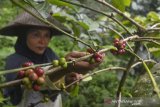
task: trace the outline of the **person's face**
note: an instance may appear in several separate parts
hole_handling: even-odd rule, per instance
[[[43,54],[48,45],[50,40],[51,40],[51,33],[49,29],[45,28],[39,28],[41,29],[36,29],[30,30],[27,34],[27,39],[26,41],[28,48],[37,54]]]

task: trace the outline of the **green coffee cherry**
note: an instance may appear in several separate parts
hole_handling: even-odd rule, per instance
[[[95,62],[94,58],[90,58],[92,59],[89,59],[89,63],[92,64],[96,63]]]
[[[31,84],[31,83],[28,77],[24,77],[22,80],[22,82],[24,85],[28,85]]]
[[[52,63],[53,67],[55,67],[59,66],[59,61],[57,60],[53,60]]]
[[[68,65],[66,61],[63,65],[60,66],[63,68],[67,68]]]
[[[49,101],[49,98],[48,97],[44,97],[42,102],[45,103]]]
[[[66,63],[66,59],[64,58],[60,58],[59,60],[59,64],[62,65],[64,65]]]

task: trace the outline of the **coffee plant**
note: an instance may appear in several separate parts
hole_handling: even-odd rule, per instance
[[[159,67],[160,45],[159,40],[160,42],[160,15],[157,8],[156,11],[149,11],[145,16],[137,15],[133,7],[135,1],[129,0],[45,0],[37,0],[33,1],[25,0],[10,0],[13,4],[15,6],[28,12],[39,20],[60,31],[64,34],[65,38],[62,43],[59,43],[53,39],[50,45],[53,49],[63,45],[63,49],[58,50],[59,57],[68,52],[74,50],[86,51],[87,52],[86,56],[68,61],[62,57],[58,60],[54,60],[50,63],[39,64],[35,65],[31,62],[27,62],[20,68],[0,71],[1,76],[11,73],[18,73],[17,79],[9,82],[4,82],[0,84],[0,89],[18,84],[22,84],[27,88],[39,91],[41,87],[47,85],[47,76],[60,70],[67,69],[68,65],[70,64],[74,65],[77,61],[87,60],[92,64],[96,62],[100,62],[105,56],[104,62],[98,67],[81,78],[67,85],[63,84],[59,85],[62,92],[69,94],[65,91],[69,88],[73,88],[68,97],[64,96],[65,101],[64,104],[65,107],[80,107],[85,106],[95,107],[110,106],[107,104],[114,104],[116,107],[133,106],[133,102],[125,105],[121,104],[120,102],[124,97],[129,98],[152,98],[147,104],[145,99],[140,105],[144,107],[154,105],[159,107],[160,93],[160,76]],[[64,24],[72,33],[69,33],[64,31],[45,19],[49,14]],[[28,7],[36,9],[43,17],[37,16],[30,11]],[[50,95],[38,102],[46,102],[48,98],[52,97],[54,95]],[[4,106],[3,101],[7,100],[0,94],[0,101]],[[116,99],[118,102],[114,103],[112,99]],[[65,44],[70,44],[66,48]],[[89,100],[88,100],[84,97],[89,97]],[[132,5],[132,9],[130,10],[131,5]],[[66,51],[63,54],[62,51]],[[157,100],[154,102],[151,100]],[[36,103],[33,107],[39,103]],[[132,15],[132,10],[134,11]],[[66,42],[67,39],[69,43]]]

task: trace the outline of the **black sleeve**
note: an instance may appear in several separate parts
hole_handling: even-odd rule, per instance
[[[6,97],[10,97],[10,100],[13,105],[15,105],[19,104],[22,98],[23,90],[20,85],[16,85],[16,86],[9,87],[4,89],[3,92],[4,96]],[[24,58],[22,58],[19,56],[15,54],[14,54],[10,56],[9,56],[6,61],[6,64],[5,69],[7,70],[12,69],[19,68],[23,62],[25,62]],[[8,82],[16,79],[17,75],[17,73],[10,73],[5,75],[6,82]]]

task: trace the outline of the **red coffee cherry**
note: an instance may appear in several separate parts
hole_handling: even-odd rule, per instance
[[[28,76],[31,81],[36,81],[38,79],[38,75],[35,73],[30,73],[29,76]]]
[[[125,50],[123,49],[119,49],[118,52],[118,54],[124,54],[125,52]]]
[[[125,52],[125,50],[124,50],[126,46],[126,41],[121,40],[117,39],[114,40],[114,46],[118,49],[116,50],[111,50],[111,52],[113,55],[124,54]]]
[[[43,68],[39,67],[36,67],[34,71],[35,71],[35,72],[38,76],[39,77],[43,75],[44,73],[44,72]]]
[[[18,72],[18,78],[22,78],[25,77],[25,72],[26,71],[22,70]]]
[[[40,86],[38,84],[34,84],[33,83],[32,88],[34,91],[39,91],[40,90]]]
[[[102,60],[102,54],[98,53],[95,53],[94,56],[93,56],[96,62],[101,62]]]
[[[23,65],[22,63],[22,67],[28,67],[34,65],[34,63],[30,61],[27,61],[29,62],[25,62]]]

